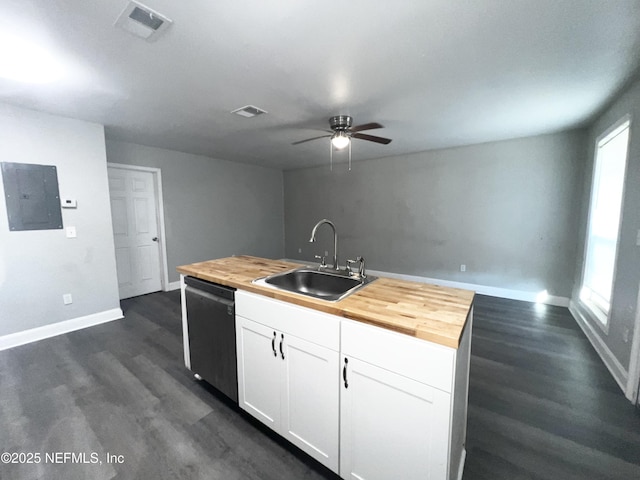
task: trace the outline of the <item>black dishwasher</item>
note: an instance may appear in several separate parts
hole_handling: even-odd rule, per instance
[[[234,289],[188,276],[185,279],[185,289],[189,346],[190,366],[192,371],[237,403],[238,395],[236,354]]]

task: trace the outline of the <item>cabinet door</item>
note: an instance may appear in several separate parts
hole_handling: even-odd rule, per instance
[[[407,480],[445,480],[447,475],[447,457],[450,408],[450,394],[354,358],[342,356],[342,368],[347,357],[346,378],[347,388],[343,379],[341,390],[341,447],[340,474],[342,478],[350,480],[384,480],[400,478]]]
[[[339,435],[339,356],[337,352],[284,333],[282,338],[284,357],[284,373],[282,397],[282,427],[281,434],[292,443],[335,472],[338,473]]]
[[[282,359],[274,354],[277,348],[276,334],[275,330],[242,317],[236,316],[236,333],[238,368],[238,384],[239,406],[274,430],[278,430],[280,423],[281,400],[280,402]]]

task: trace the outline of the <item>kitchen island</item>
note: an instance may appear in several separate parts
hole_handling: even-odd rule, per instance
[[[236,256],[177,267],[179,273],[242,290],[255,293],[342,317],[364,322],[449,347],[458,348],[473,302],[474,292],[465,290],[382,277],[341,301],[334,303],[283,291],[275,290],[251,283],[255,279],[297,268],[302,265],[296,263],[245,256]]]
[[[179,266],[183,296],[183,321],[185,362],[189,367],[189,330],[184,291],[184,277],[189,276],[237,289],[235,311],[239,406],[345,479],[424,478],[454,480],[461,478],[465,455],[468,377],[474,293],[469,291],[381,277],[336,303],[253,284],[254,279],[298,268],[299,264],[247,256],[238,256]]]

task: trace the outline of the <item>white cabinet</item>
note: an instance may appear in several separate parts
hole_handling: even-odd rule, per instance
[[[338,473],[339,433],[339,387],[336,382],[339,370],[339,352],[312,343],[291,335],[285,335],[284,381],[282,383],[282,414],[281,433],[284,437],[334,471]]]
[[[461,480],[465,454],[468,382],[472,309],[457,350],[384,329],[238,290],[236,294],[236,325],[238,364],[239,403],[241,407],[314,458],[348,480],[386,480],[400,478],[407,480]]]
[[[277,332],[273,329],[236,315],[237,356],[238,360],[238,372],[239,404],[242,408],[261,421],[275,430],[279,427],[281,414],[280,410],[281,404],[280,398],[281,384],[282,361],[276,354],[275,345]]]
[[[236,292],[236,329],[238,364],[239,406],[333,471],[338,472],[339,434],[339,330],[340,320],[336,317],[264,297],[242,292]]]
[[[344,357],[348,360],[346,375],[349,388],[343,388],[341,394],[341,477],[350,480],[388,480],[398,478],[409,480],[428,479],[445,479],[447,468],[447,443],[450,413],[450,394],[368,363],[349,357]]]
[[[340,455],[340,476],[349,480],[385,480],[399,478],[410,480],[455,480],[461,477],[464,463],[468,374],[468,358],[471,323],[469,318],[460,348],[456,350],[393,332],[346,320],[342,321],[342,365]]]

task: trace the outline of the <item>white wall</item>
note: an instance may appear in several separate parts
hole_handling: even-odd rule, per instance
[[[107,157],[109,162],[159,168],[162,172],[168,272],[170,282],[178,281],[179,277],[175,268],[181,265],[234,255],[246,254],[270,258],[282,258],[284,249],[284,228],[283,183],[282,172],[278,170],[130,143],[107,140]]]
[[[62,209],[63,226],[76,226],[77,238],[67,239],[64,230],[9,231],[3,186],[0,181],[0,337],[14,333],[81,317],[117,318],[120,314],[106,166],[105,144],[103,126],[0,104],[0,161],[49,165],[56,165],[61,196],[73,196],[78,202],[78,209]],[[64,306],[62,295],[72,293],[73,303]]]
[[[322,218],[331,219],[336,224],[339,236],[340,263],[363,254],[370,269],[486,286],[535,294],[546,290],[550,295],[567,298],[571,295],[575,265],[577,229],[584,154],[585,131],[577,130],[568,132],[356,162],[350,173],[342,163],[330,171],[328,166],[285,171],[286,257],[294,259],[313,260],[313,254],[333,250],[329,228],[322,227],[316,244],[308,244],[311,227]],[[460,264],[466,264],[466,272],[460,272]]]

